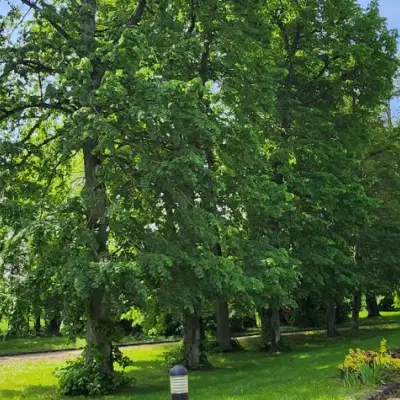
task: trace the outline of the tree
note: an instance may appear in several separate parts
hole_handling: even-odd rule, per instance
[[[83,360],[65,370],[60,380],[64,394],[105,394],[124,382],[114,370],[114,362],[126,363],[112,345],[116,338],[115,321],[133,306],[142,306],[145,300],[184,321],[184,362],[193,369],[207,363],[202,347],[201,319],[204,307],[218,303],[218,341],[224,350],[230,349],[228,305],[235,297],[261,314],[264,345],[276,351],[280,346],[279,308],[311,296],[325,304],[329,334],[334,336],[336,305],[361,288],[366,271],[382,256],[378,236],[367,239],[371,257],[363,262],[362,239],[368,236],[371,198],[386,200],[387,191],[365,182],[360,166],[374,143],[374,131],[368,124],[376,121],[390,95],[396,66],[396,35],[388,30],[374,1],[365,13],[354,0],[244,1],[145,1],[66,0],[40,1],[20,0],[30,14],[28,19],[15,6],[2,22],[0,94],[1,231],[2,269],[17,267],[19,272],[2,281],[12,299],[29,292],[28,303],[18,302],[22,315],[44,308],[51,297],[62,293],[61,313],[72,336],[84,328],[87,344]],[[396,210],[390,201],[390,210],[378,210],[388,219]],[[81,376],[89,373],[94,383],[81,385]],[[385,183],[379,168],[371,175]],[[390,247],[398,235],[394,228]]]
[[[357,280],[353,250],[358,229],[366,222],[366,209],[369,201],[360,178],[354,175],[366,141],[371,140],[372,130],[364,131],[366,117],[371,113],[379,114],[390,95],[393,77],[397,66],[396,52],[396,34],[388,30],[383,19],[379,15],[377,4],[373,2],[365,13],[353,0],[340,1],[282,2],[271,3],[271,13],[276,26],[275,44],[276,58],[286,73],[277,96],[278,112],[276,118],[281,128],[282,136],[280,157],[276,164],[289,190],[296,198],[296,220],[291,229],[291,245],[294,249],[293,256],[302,262],[302,284],[305,295],[313,293],[324,299],[327,311],[329,335],[336,335],[334,326],[336,302],[345,296],[347,291]]]
[[[116,260],[110,221],[110,199],[107,194],[107,172],[112,165],[107,159],[108,153],[116,151],[115,143],[123,138],[120,121],[114,121],[117,104],[114,97],[116,93],[109,90],[116,79],[129,79],[136,66],[126,62],[132,53],[129,41],[140,34],[136,32],[147,2],[141,1],[135,6],[118,5],[110,15],[107,3],[88,0],[79,5],[73,1],[53,3],[22,1],[30,10],[30,19],[23,23],[18,31],[18,38],[8,41],[7,35],[20,20],[21,14],[14,7],[3,23],[2,42],[2,59],[4,63],[1,78],[0,116],[2,133],[2,174],[6,206],[16,205],[23,210],[36,205],[42,213],[34,223],[25,217],[23,212],[16,215],[10,223],[15,234],[13,240],[21,238],[30,240],[40,235],[55,248],[61,261],[53,272],[70,298],[69,309],[82,309],[86,325],[86,338],[85,363],[104,377],[113,377],[112,319],[118,309],[113,302],[125,294],[133,294],[136,283],[133,264],[126,260]],[[55,199],[46,205],[51,190],[64,190],[64,176],[70,176],[71,162],[82,156],[84,169],[80,194],[68,190],[63,199]],[[17,198],[16,188],[5,179],[25,180],[24,189]],[[52,250],[48,247],[46,257],[51,257]],[[124,98],[126,108],[130,98]],[[122,68],[124,77],[119,74]]]

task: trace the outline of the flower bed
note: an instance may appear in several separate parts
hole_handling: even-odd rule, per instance
[[[354,386],[361,384],[367,384],[371,385],[381,383],[383,384],[400,380],[400,352],[389,350],[385,338],[381,342],[380,347],[378,351],[355,349],[350,349],[343,363],[340,367],[342,375],[342,378],[347,385]]]

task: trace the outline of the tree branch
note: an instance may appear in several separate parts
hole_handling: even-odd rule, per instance
[[[202,80],[203,85],[205,85],[207,78],[208,62],[210,51],[211,45],[211,41],[207,41],[204,46],[204,50],[201,57],[199,69],[199,74]]]
[[[124,27],[133,28],[137,26],[141,20],[142,18],[147,5],[147,0],[139,0],[137,4],[136,8],[133,14],[124,26]],[[117,44],[121,36],[122,32],[121,30],[116,36],[113,41],[114,44]]]
[[[15,114],[24,111],[28,109],[37,108],[51,109],[58,110],[66,112],[71,112],[71,111],[63,107],[63,105],[59,103],[55,103],[51,104],[42,102],[38,102],[40,103],[22,105],[15,107],[11,109],[1,109],[0,107],[0,122],[5,120]]]
[[[195,28],[196,24],[196,16],[194,6],[194,0],[191,0],[191,4],[190,9],[191,7],[191,13],[190,24],[188,29],[186,33],[187,35],[191,35],[193,32]]]
[[[376,156],[386,152],[386,151],[390,150],[391,146],[390,147],[389,145],[385,147],[371,152],[365,157],[364,161],[365,161]]]
[[[46,113],[39,117],[38,121],[32,126],[28,133],[20,142],[20,144],[24,144],[28,141],[29,141],[32,136],[36,130],[40,127],[43,121],[47,118],[48,114]]]
[[[276,18],[276,22],[281,32],[281,36],[282,36],[284,42],[284,46],[287,54],[288,56],[290,53],[290,44],[289,37],[287,31],[284,26],[281,18],[280,17],[280,13]]]
[[[49,16],[44,14],[46,10],[43,8],[47,8],[50,7],[46,4],[42,2],[42,8],[40,7],[35,3],[29,0],[21,0],[23,4],[27,5],[28,6],[32,9],[41,13],[45,18],[62,37],[69,42],[71,38],[68,33],[64,30],[60,24],[53,20],[54,19]]]
[[[27,153],[22,159],[21,161],[15,164],[14,165],[18,167],[24,164],[34,153],[36,151],[40,149],[46,145],[50,143],[56,139],[62,136],[62,134],[60,131],[59,133],[49,137],[40,143],[41,144],[36,145],[30,150]]]
[[[133,15],[132,16],[128,21],[127,24],[128,26],[133,27],[137,26],[138,24],[141,20],[147,4],[147,0],[139,0],[136,8]]]
[[[292,46],[290,50],[290,57],[294,56],[296,53],[300,42],[301,36],[301,26],[299,22],[296,23],[296,28],[295,35],[294,37]]]
[[[34,72],[45,72],[52,73],[55,71],[54,69],[50,67],[45,65],[38,61],[35,61],[24,59],[17,61],[17,65],[23,65],[34,69]]]
[[[62,163],[67,161],[72,158],[78,154],[79,150],[73,152],[69,155],[65,157],[64,158],[62,154],[60,158],[57,162],[52,169],[49,179],[47,181],[46,188],[45,186],[45,191],[46,193],[52,183],[56,175],[57,171],[59,167]]]
[[[298,98],[310,87],[320,78],[321,78],[324,73],[328,70],[331,62],[340,58],[342,56],[338,55],[335,56],[330,59],[325,55],[324,55],[320,57],[322,60],[324,64],[316,76],[309,81],[297,94],[296,97]]]

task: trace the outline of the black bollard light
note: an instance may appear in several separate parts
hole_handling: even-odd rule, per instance
[[[188,371],[185,367],[181,365],[177,365],[171,369],[169,373],[170,377],[171,397],[172,400],[189,400],[188,393]]]

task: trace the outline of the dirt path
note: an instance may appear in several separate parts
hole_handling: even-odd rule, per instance
[[[22,360],[35,361],[45,361],[50,360],[59,361],[63,361],[75,358],[79,356],[83,351],[78,349],[79,350],[65,350],[55,351],[36,353],[27,353],[19,355],[1,356],[0,359],[0,364],[5,363],[13,362],[17,362]],[[121,346],[122,349],[149,348],[153,348],[163,346],[167,344],[174,343],[172,342],[167,342],[163,343],[149,344],[133,345],[129,345]]]

